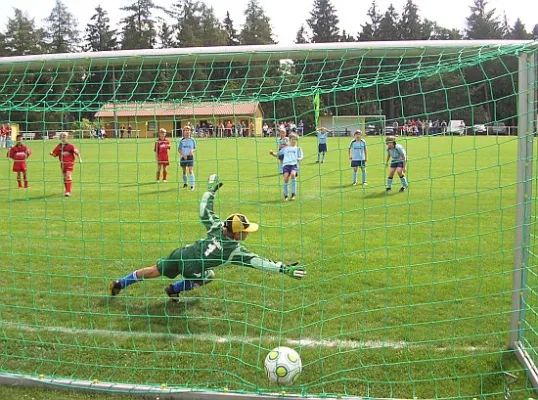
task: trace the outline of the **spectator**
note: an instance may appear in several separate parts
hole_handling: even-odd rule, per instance
[[[120,128],[120,138],[124,139],[122,138],[124,138],[125,126],[122,124]]]
[[[130,123],[127,128],[128,138],[131,138],[132,134],[132,127]]]

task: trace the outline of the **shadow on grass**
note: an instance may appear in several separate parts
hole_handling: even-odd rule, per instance
[[[128,184],[122,184],[123,187],[134,187],[143,186],[154,185],[158,183],[155,181],[153,182],[136,183]]]
[[[24,197],[12,199],[11,198],[10,202],[19,202],[34,201],[41,200],[58,199],[64,197],[62,194],[56,193],[58,194],[53,194],[38,196],[28,197]]]
[[[177,192],[180,190],[177,188],[170,188],[172,189],[164,190],[158,190],[146,192],[143,192],[139,193],[140,196],[145,195],[149,195],[166,193],[173,192]]]
[[[273,174],[261,176],[258,176],[257,179],[262,179],[267,178],[278,177],[282,174],[280,174],[276,173],[278,174]]]
[[[363,198],[368,199],[381,198],[392,195],[392,193],[386,193],[386,191],[385,190],[381,191],[371,192]]]

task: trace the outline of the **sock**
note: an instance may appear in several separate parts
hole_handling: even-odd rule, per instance
[[[24,183],[25,187],[28,187],[28,181],[26,173],[23,174]]]
[[[291,182],[291,189],[292,195],[295,195],[296,193],[296,179],[292,179]]]
[[[122,289],[137,282],[138,280],[138,278],[136,274],[136,271],[134,271],[134,272],[119,280],[120,284],[120,285]]]
[[[17,179],[18,187],[21,188],[22,188],[22,182],[19,176]]]
[[[407,187],[408,185],[407,179],[405,175],[404,176],[400,178],[401,183],[403,187]]]
[[[190,176],[190,184],[193,188],[195,185],[195,176],[196,175],[192,174]]]
[[[324,161],[325,153],[322,153],[321,160],[322,161]]]
[[[318,153],[317,159],[318,163],[320,161],[321,153]]]
[[[68,192],[67,186],[68,187],[67,181],[64,181],[65,192]]]
[[[72,187],[72,181],[70,180],[71,181],[66,181],[66,191],[70,193],[71,193]]]
[[[163,180],[167,180],[167,172],[165,169],[163,172]]]
[[[156,176],[156,177],[157,182],[160,178],[160,171],[157,171]]]
[[[285,182],[284,185],[284,196],[287,197],[288,195],[288,183]]]
[[[283,165],[281,162],[279,165],[279,174],[282,174],[283,172]]]
[[[354,171],[352,173],[352,182],[355,183],[357,182],[357,173],[358,172]]]
[[[187,184],[187,175],[184,174],[182,177],[183,179],[183,183],[186,184]]]
[[[391,178],[389,177],[387,181],[387,188],[391,188],[392,186],[393,178]]]
[[[365,168],[364,168],[361,170],[362,174],[362,183],[366,183],[367,181],[367,173]]]
[[[174,292],[179,293],[183,292],[184,291],[188,291],[194,289],[194,281],[182,280],[179,281],[172,284],[172,285]]]

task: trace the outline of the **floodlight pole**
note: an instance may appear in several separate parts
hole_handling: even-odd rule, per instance
[[[537,62],[535,54],[521,53],[519,57],[518,96],[518,139],[516,215],[513,276],[512,309],[510,328],[509,347],[514,350],[517,358],[524,367],[534,388],[538,391],[538,370],[533,359],[526,350],[525,342],[526,326],[525,314],[527,307],[528,286],[527,282],[532,221],[532,184],[534,179],[533,174],[533,144],[536,131],[536,116],[537,111],[536,102]]]

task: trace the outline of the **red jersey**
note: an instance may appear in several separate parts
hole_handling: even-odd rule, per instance
[[[154,152],[156,153],[158,162],[159,161],[168,161],[168,152],[170,148],[170,144],[169,139],[165,138],[161,140],[160,138],[155,142],[154,147]]]
[[[56,146],[52,152],[53,156],[58,156],[61,163],[66,163],[73,164],[75,160],[75,155],[78,155],[79,153],[78,149],[73,145],[69,143],[61,143]]]
[[[24,144],[22,145],[16,145],[9,150],[9,152],[8,157],[12,159],[17,162],[24,161],[31,155],[31,151]]]

